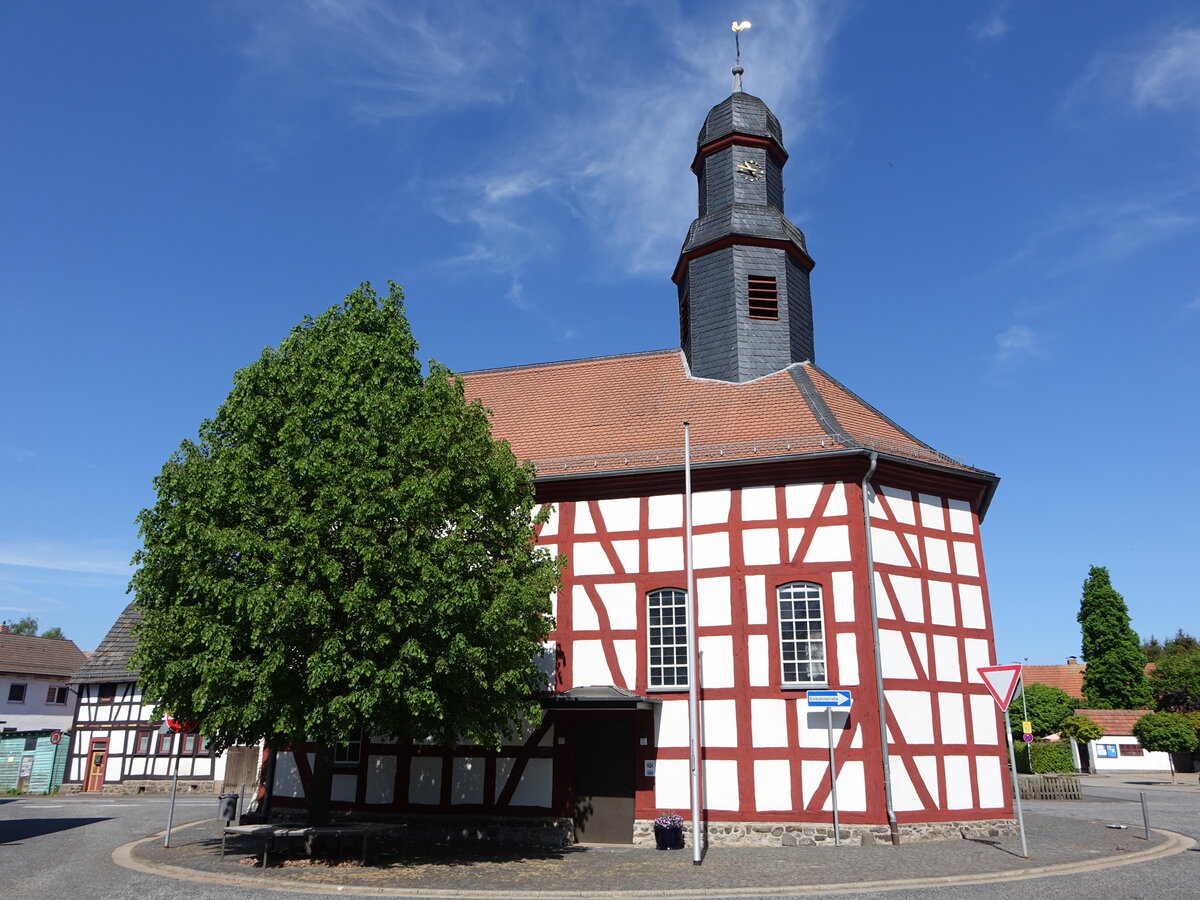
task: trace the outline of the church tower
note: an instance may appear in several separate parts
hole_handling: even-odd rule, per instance
[[[782,170],[787,160],[779,121],[762,100],[741,91],[741,66],[734,68],[734,93],[710,111],[699,134],[692,168],[698,179],[698,217],[691,225],[672,278],[678,289],[681,346],[693,376],[743,383],[780,370],[794,363],[814,361],[813,329],[809,274],[814,264],[808,253],[803,233],[785,217]]]

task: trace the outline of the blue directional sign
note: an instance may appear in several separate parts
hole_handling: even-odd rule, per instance
[[[852,695],[850,690],[809,690],[805,692],[809,707],[823,707],[843,709],[849,709],[852,705]]]

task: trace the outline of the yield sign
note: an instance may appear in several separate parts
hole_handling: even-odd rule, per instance
[[[1017,684],[1021,676],[1021,665],[1017,664],[1008,665],[979,667],[977,669],[985,685],[996,701],[1001,711],[1006,712],[1011,701]]]

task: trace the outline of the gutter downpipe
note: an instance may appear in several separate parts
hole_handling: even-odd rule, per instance
[[[878,453],[872,450],[869,457],[870,465],[862,480],[861,485],[867,576],[870,605],[876,695],[878,710],[886,812],[892,845],[900,845],[900,836],[894,810],[890,772],[890,760],[888,746],[886,712],[886,700],[884,691],[881,658],[879,624],[869,500],[870,480],[877,467]]]
[[[689,687],[688,694],[689,708],[690,790],[691,798],[693,866],[702,865],[703,846],[701,826],[699,728],[698,688],[699,676],[696,630],[696,606],[694,590],[694,574],[692,549],[692,498],[690,444],[690,423],[685,421],[683,425],[685,446],[685,535],[687,610],[687,648],[689,672]]]

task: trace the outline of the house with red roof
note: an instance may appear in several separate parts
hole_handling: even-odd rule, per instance
[[[835,800],[841,828],[855,839],[911,840],[1007,825],[1012,816],[1011,789],[998,710],[976,671],[996,661],[980,530],[999,478],[933,448],[862,398],[816,362],[810,277],[814,264],[803,233],[784,215],[783,170],[788,158],[779,121],[761,100],[741,91],[739,73],[734,92],[705,117],[691,166],[698,179],[698,209],[672,274],[679,327],[678,348],[465,373],[466,392],[492,410],[494,433],[536,467],[536,496],[551,512],[538,541],[568,560],[555,604],[553,691],[544,698],[545,716],[522,740],[496,748],[412,745],[364,733],[339,750],[333,789],[334,806],[433,822],[523,823],[575,840],[626,843],[646,840],[654,817],[691,808],[690,722],[698,737],[700,805],[710,841],[810,843],[828,838]],[[310,760],[298,750],[277,753],[270,785],[276,810],[302,805]],[[812,691],[836,691],[842,706],[830,712]],[[690,716],[688,690],[698,691],[698,722]]]

